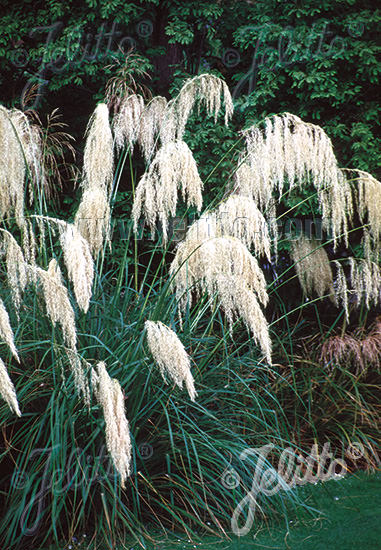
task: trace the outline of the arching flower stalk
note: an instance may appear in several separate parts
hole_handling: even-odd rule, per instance
[[[104,361],[97,364],[97,372],[93,368],[92,375],[92,381],[96,398],[99,403],[102,407],[105,421],[105,425],[106,444],[109,451],[115,467],[121,478],[121,486],[125,489],[125,483],[127,478],[130,474],[130,466],[132,451],[129,425],[125,414],[124,399],[122,390],[119,383],[116,379],[112,379],[107,372]]]
[[[195,390],[193,377],[191,373],[190,363],[190,359],[183,345],[174,331],[169,328],[161,322],[145,321],[145,327],[147,334],[147,341],[151,353],[160,370],[161,375],[166,382],[168,376],[181,390],[184,382],[191,400],[194,401],[197,394]]]
[[[185,142],[178,141],[168,143],[160,148],[153,160],[148,170],[141,179],[137,187],[132,212],[135,233],[137,230],[138,222],[143,212],[153,234],[157,219],[161,221],[164,244],[167,240],[168,224],[168,215],[175,216],[179,188],[181,188],[182,198],[189,205],[195,205],[200,212],[202,204],[202,194],[203,184],[199,176],[196,164],[192,154]]]

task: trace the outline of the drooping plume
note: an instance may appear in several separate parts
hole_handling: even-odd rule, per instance
[[[139,132],[144,105],[144,100],[141,95],[131,94],[123,99],[115,116],[113,122],[113,128],[116,147],[119,149],[126,145],[132,149],[139,135]]]
[[[61,325],[64,339],[67,346],[75,351],[76,347],[76,331],[74,311],[71,305],[66,287],[64,286],[60,269],[55,259],[52,259],[49,264],[48,271],[35,267],[36,274],[42,286],[45,304],[47,313],[54,326],[58,323]]]
[[[90,119],[87,130],[87,137],[84,155],[83,178],[83,192],[82,199],[75,217],[75,223],[82,235],[89,243],[92,252],[95,257],[103,246],[103,239],[108,239],[110,231],[110,213],[109,198],[113,176],[113,139],[109,121],[109,113],[106,104],[99,104]]]
[[[41,233],[45,234],[44,224],[48,224],[51,230],[58,229],[63,256],[69,279],[73,284],[75,297],[80,308],[86,313],[88,309],[90,300],[92,293],[92,286],[94,275],[94,267],[89,244],[87,240],[82,236],[76,225],[65,222],[59,219],[46,216],[33,216],[37,221]]]
[[[137,231],[137,224],[143,212],[153,234],[157,219],[162,223],[163,241],[167,242],[168,222],[168,215],[175,216],[179,189],[181,189],[182,197],[187,204],[196,206],[199,211],[202,205],[202,191],[203,185],[198,173],[197,167],[192,154],[185,142],[178,141],[167,143],[157,152],[148,170],[141,179],[137,187],[132,212],[135,231]]]
[[[375,306],[380,303],[381,293],[381,272],[378,263],[365,259],[356,259],[350,256],[349,260],[350,264],[350,275],[352,288],[356,299],[357,306],[359,306],[363,299],[368,309],[372,303]]]
[[[185,311],[187,304],[192,305],[192,291],[196,291],[197,295],[206,294],[212,299],[216,294],[231,326],[234,318],[241,317],[252,333],[255,340],[260,346],[267,360],[271,362],[271,345],[267,323],[259,304],[267,305],[268,298],[265,279],[256,259],[252,256],[243,243],[234,237],[218,237],[201,242],[186,238],[178,247],[175,257],[170,268],[170,273],[179,303],[180,311]]]
[[[83,178],[85,189],[91,187],[103,188],[108,191],[112,183],[113,173],[113,141],[112,134],[109,122],[109,112],[106,104],[101,103],[97,105],[89,121],[86,132],[87,137],[84,152]]]
[[[60,239],[62,247],[64,259],[70,281],[72,281],[76,300],[79,306],[85,313],[88,311],[90,300],[92,293],[92,286],[94,275],[94,270],[93,261],[88,242],[83,238],[75,225],[67,223],[65,229],[62,233]]]
[[[155,146],[164,117],[166,112],[167,102],[166,98],[160,96],[156,96],[147,104],[143,110],[140,122],[138,141],[142,149],[146,161],[150,160],[155,150]]]
[[[264,122],[265,128],[252,127],[243,132],[246,142],[246,153],[241,159],[236,174],[236,193],[247,195],[251,195],[261,208],[267,208],[274,196],[273,191],[281,201],[284,183],[288,181],[288,191],[296,186],[300,188],[310,183],[316,190],[322,213],[323,227],[331,231],[335,246],[343,235],[347,243],[348,222],[352,214],[352,198],[350,186],[342,171],[338,167],[330,139],[319,126],[305,122],[295,115],[286,113],[281,116],[267,117]]]
[[[16,415],[20,417],[21,413],[19,407],[15,389],[13,384],[10,378],[6,367],[3,361],[0,358],[0,395],[7,403],[10,408]]]
[[[96,398],[102,407],[105,421],[105,425],[106,444],[109,451],[115,467],[121,477],[121,485],[124,489],[126,480],[130,473],[130,465],[132,452],[129,425],[125,414],[124,399],[122,390],[119,383],[116,379],[112,379],[107,372],[104,361],[97,364],[97,371],[93,370],[92,377]]]
[[[266,255],[270,260],[270,240],[267,222],[252,198],[243,196],[236,194],[232,194],[218,206],[218,216],[223,234],[233,236],[239,239],[249,248],[253,247],[256,255]]]
[[[336,260],[333,262],[336,266],[337,272],[334,284],[335,297],[337,304],[342,306],[345,312],[347,322],[349,322],[349,313],[348,292],[348,288],[347,279],[343,268],[340,262]]]
[[[375,250],[379,248],[381,233],[381,212],[380,208],[381,200],[381,183],[368,173],[360,170],[345,171],[351,180],[357,182],[357,192],[356,196],[357,200],[357,210],[359,213],[360,219],[363,224],[369,224],[369,234],[372,238],[372,245]]]
[[[92,187],[84,190],[80,204],[75,217],[75,224],[78,228],[81,234],[88,242],[94,257],[98,255],[103,246],[104,242],[109,242],[110,238],[110,207],[108,197],[106,191],[101,187]]]
[[[175,332],[162,323],[158,322],[146,321],[145,326],[147,333],[147,340],[150,351],[155,361],[159,367],[161,375],[166,382],[168,376],[181,390],[185,382],[188,393],[193,402],[197,394],[195,390],[193,377],[191,373],[190,359],[184,347]]]
[[[0,340],[5,342],[7,344],[16,360],[19,361],[18,353],[17,352],[14,341],[14,335],[11,327],[8,313],[6,309],[2,300],[0,298]]]
[[[0,229],[0,241],[5,254],[6,273],[8,285],[10,287],[13,305],[14,305],[17,313],[21,303],[21,298],[27,284],[28,278],[27,268],[23,253],[17,242],[11,234],[7,230]],[[27,232],[27,227],[25,229]]]
[[[183,139],[186,124],[191,113],[196,103],[205,105],[208,115],[212,114],[216,120],[222,105],[221,95],[222,96],[225,108],[225,123],[227,125],[233,113],[233,104],[229,89],[225,82],[214,75],[208,74],[202,74],[187,80],[183,85],[178,95],[172,100],[168,104],[164,118],[161,127],[160,136],[162,143]]]
[[[22,147],[22,143],[16,127],[12,119],[11,112],[2,106],[0,106],[0,218],[11,217],[13,213],[17,223],[20,228],[23,224],[24,208],[24,184],[27,171],[26,160]]]
[[[320,298],[328,294],[332,300],[334,296],[333,277],[332,272],[328,256],[326,252],[319,242],[313,239],[309,239],[304,236],[300,236],[297,240],[293,241],[291,255],[301,285],[303,290],[307,296],[311,297],[312,293],[315,291]]]

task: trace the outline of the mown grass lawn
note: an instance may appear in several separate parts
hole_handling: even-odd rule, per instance
[[[381,472],[370,474],[359,472],[339,479],[300,488],[311,506],[321,512],[312,519],[296,519],[288,526],[268,526],[241,538],[233,536],[231,541],[221,540],[206,536],[199,540],[189,541],[181,535],[171,537],[155,544],[147,545],[147,550],[223,550],[279,549],[304,550],[381,550]],[[105,550],[111,547],[104,545],[88,546],[85,539],[50,550],[90,549]],[[116,547],[116,550],[138,550],[139,545],[126,541],[125,545]]]

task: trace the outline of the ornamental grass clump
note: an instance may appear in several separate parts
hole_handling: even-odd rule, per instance
[[[191,372],[190,359],[183,345],[175,332],[161,322],[145,321],[145,327],[147,334],[147,342],[151,353],[160,370],[163,379],[168,383],[168,376],[181,390],[184,384],[192,401],[195,401],[197,394],[194,385],[194,380]]]
[[[337,275],[334,282],[329,259],[321,243],[304,237],[292,245],[291,256],[305,293],[334,297],[349,318],[353,294],[365,317],[379,296],[380,280],[376,245],[380,228],[370,197],[378,197],[379,188],[364,176],[358,185],[352,173],[338,169],[329,139],[322,130],[289,114],[266,118],[263,128],[246,130],[246,151],[241,152],[234,187],[214,196],[212,203],[190,227],[183,241],[175,248],[168,238],[169,219],[176,214],[180,195],[193,213],[214,190],[213,171],[203,198],[203,185],[186,139],[185,126],[197,105],[216,119],[225,101],[225,123],[232,117],[232,101],[225,83],[213,75],[201,75],[189,80],[171,102],[159,97],[147,102],[129,86],[120,91],[116,79],[108,97],[116,112],[112,126],[106,104],[97,105],[87,127],[82,176],[82,198],[73,224],[46,215],[46,188],[42,186],[36,214],[29,213],[20,195],[30,174],[43,174],[31,165],[38,156],[38,138],[28,152],[30,132],[24,118],[0,108],[0,146],[11,167],[1,162],[0,213],[18,216],[19,227],[3,218],[0,240],[4,285],[0,306],[0,337],[3,348],[0,370],[1,411],[23,414],[23,422],[8,416],[3,430],[6,443],[2,455],[7,471],[14,470],[0,486],[5,501],[0,546],[14,549],[23,544],[30,522],[39,524],[26,544],[42,547],[85,527],[107,539],[111,548],[131,533],[140,546],[151,536],[145,526],[175,529],[179,524],[190,536],[196,526],[218,535],[250,492],[253,471],[259,466],[258,458],[244,453],[269,441],[276,441],[269,463],[291,444],[303,448],[309,441],[307,432],[341,442],[343,432],[340,415],[351,413],[344,432],[359,434],[372,450],[376,440],[378,406],[369,405],[366,431],[359,420],[377,384],[355,380],[346,367],[331,370],[328,377],[322,365],[298,366],[298,351],[305,343],[305,336],[296,342],[299,332],[317,324],[309,306],[287,281],[289,243],[279,243],[280,259],[276,266],[276,206],[294,192],[304,198],[312,187],[323,215],[323,230],[329,230],[336,246],[351,220],[351,189],[356,186],[354,197],[362,202],[361,221],[366,225],[361,246],[365,259],[334,260]],[[380,365],[380,327],[363,337],[341,330],[344,340],[327,342],[320,359],[331,364],[348,362],[361,374]],[[111,244],[110,217],[122,180],[133,201],[124,201],[130,230],[110,255],[105,244]],[[275,495],[258,494],[258,506],[268,518],[275,510],[285,511],[296,496],[289,490]],[[152,230],[161,223],[164,238],[153,246],[132,236],[143,216]],[[148,167],[136,186],[133,160],[138,143]],[[124,491],[103,464],[104,441]],[[164,385],[163,381],[187,389],[191,403]],[[330,405],[329,429],[321,423],[321,409]],[[233,492],[223,471],[237,473]],[[29,483],[19,486],[11,476],[22,473]],[[326,322],[319,320],[319,342],[325,339]],[[40,495],[44,505],[34,513],[35,496]],[[106,434],[96,415],[102,408]],[[56,472],[71,472],[69,484]],[[179,312],[181,335],[173,332]],[[198,396],[192,371],[197,364]],[[54,492],[44,481],[55,479]],[[120,155],[114,173],[114,151]],[[223,172],[228,154],[218,166]],[[39,315],[42,302],[48,315]],[[131,170],[125,170],[126,159],[131,160]],[[270,292],[272,299],[265,317]]]

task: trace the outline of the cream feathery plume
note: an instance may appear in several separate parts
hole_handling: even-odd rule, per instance
[[[167,110],[161,126],[160,136],[162,143],[177,140],[182,140],[188,119],[196,103],[204,103],[209,115],[213,114],[215,121],[221,108],[221,95],[223,98],[225,109],[225,124],[227,124],[232,116],[234,107],[230,92],[225,82],[214,75],[208,74],[202,74],[187,80],[183,85],[178,95],[168,103]]]
[[[346,275],[340,262],[336,260],[332,261],[336,266],[337,270],[337,274],[334,283],[334,288],[336,301],[337,305],[341,305],[345,311],[346,321],[349,322],[348,294],[348,288]]]
[[[206,292],[212,297],[215,291],[215,283],[219,276],[231,276],[241,280],[255,293],[262,304],[266,307],[268,300],[265,278],[256,259],[250,253],[244,244],[234,237],[227,236],[214,238],[202,242],[188,238],[179,244],[174,258],[170,267],[170,277],[174,276],[173,283],[178,298],[184,308],[191,297],[188,293],[190,288],[194,286],[199,286],[202,292]]]
[[[193,377],[191,372],[190,359],[182,343],[174,331],[161,322],[145,321],[145,327],[147,334],[147,340],[150,351],[159,368],[163,379],[167,382],[168,375],[181,390],[184,382],[191,400],[194,401],[197,394],[195,390]]]
[[[75,224],[78,228],[82,236],[86,239],[90,246],[93,256],[96,257],[102,248],[105,241],[110,242],[110,207],[106,191],[100,187],[92,187],[84,190],[78,210],[75,216]]]
[[[270,238],[266,220],[258,208],[255,202],[252,198],[239,195],[233,194],[221,203],[218,208],[218,216],[222,229],[222,234],[233,236],[239,239],[249,248],[253,247],[256,255],[261,255],[265,254],[270,261]]]
[[[109,190],[111,186],[113,177],[113,141],[112,134],[109,122],[109,112],[106,104],[100,102],[96,107],[89,121],[86,132],[87,137],[84,152],[83,174],[84,188],[95,187],[100,187]]]
[[[146,161],[150,160],[155,149],[155,143],[159,133],[161,125],[163,121],[167,105],[166,97],[156,96],[146,105],[142,112],[140,122],[138,140],[139,144],[141,147]]]
[[[357,305],[358,307],[364,298],[367,309],[369,309],[371,302],[375,306],[380,303],[381,275],[379,264],[365,259],[357,259],[350,257],[349,259],[351,271],[350,275],[352,287],[356,297]]]
[[[68,223],[59,219],[46,216],[36,216],[31,216],[36,219],[40,228],[44,223],[48,223],[50,228],[55,225],[58,228],[60,241],[64,260],[66,266],[69,279],[73,284],[75,297],[80,308],[86,313],[88,309],[92,293],[92,286],[94,275],[94,267],[89,244],[87,240],[83,238],[76,225]]]
[[[129,426],[125,413],[124,399],[122,390],[119,383],[116,379],[112,379],[107,372],[104,361],[97,364],[97,372],[93,369],[92,376],[92,381],[95,388],[95,395],[97,400],[102,407],[105,421],[105,426],[106,444],[109,451],[115,467],[121,477],[121,486],[125,489],[125,483],[127,478],[130,474],[130,466],[132,450]]]
[[[313,239],[309,239],[302,235],[298,239],[292,242],[291,257],[294,263],[294,266],[303,290],[307,296],[311,296],[312,292],[316,292],[319,297],[323,297],[327,292],[332,300],[334,296],[333,276],[328,256],[321,244]]]
[[[10,408],[16,415],[20,417],[21,413],[19,407],[15,389],[13,384],[10,378],[6,367],[3,361],[0,358],[0,393],[1,397],[5,400]]]
[[[302,187],[307,184],[312,184],[316,189],[322,213],[324,227],[331,230],[335,247],[343,234],[347,243],[348,235],[348,221],[351,217],[353,207],[350,187],[338,165],[333,150],[331,141],[322,128],[316,125],[304,122],[298,117],[289,113],[279,115],[264,119],[265,127],[263,131],[256,126],[243,131],[246,142],[246,155],[239,160],[242,167],[238,167],[236,175],[236,186],[254,198],[260,207],[267,207],[275,189],[281,198],[284,182],[288,180],[289,190],[295,186]]]
[[[26,159],[22,147],[21,140],[18,134],[17,129],[12,121],[11,112],[2,106],[0,106],[0,218],[9,217],[14,211],[16,222],[20,228],[23,224],[24,220],[24,184],[26,173]]]
[[[76,300],[80,308],[86,313],[88,310],[92,292],[92,286],[94,275],[94,267],[89,245],[87,241],[83,238],[75,225],[71,224],[67,224],[64,231],[61,235],[60,239],[64,257],[64,261],[67,268],[69,279],[73,284]]]
[[[142,114],[144,107],[144,100],[142,96],[136,94],[132,94],[123,98],[118,111],[113,120],[113,128],[116,147],[119,149],[127,145],[132,149],[138,137]]]
[[[74,312],[70,302],[67,290],[63,284],[61,272],[55,259],[51,259],[47,271],[37,267],[33,268],[42,286],[47,313],[54,326],[58,323],[61,325],[65,342],[71,350],[76,350],[76,329]]]
[[[2,245],[5,251],[5,257],[7,281],[11,291],[12,301],[17,313],[21,303],[21,296],[24,291],[28,281],[28,275],[26,263],[24,259],[23,252],[11,233],[3,229],[0,229],[0,234],[3,239]],[[24,230],[27,231],[27,226]]]
[[[358,191],[356,196],[357,200],[357,210],[359,213],[362,224],[369,223],[369,230],[376,248],[379,244],[381,236],[381,213],[380,209],[381,199],[381,183],[368,173],[360,170],[351,170],[345,172],[350,174],[350,179],[358,182]]]
[[[47,182],[44,174],[43,157],[43,150],[41,130],[36,124],[31,124],[26,114],[21,111],[13,108],[9,112],[12,123],[17,132],[17,135],[21,145],[25,161],[28,169],[29,183],[29,193],[30,203],[32,203],[34,198],[34,192],[33,187],[43,189]]]
[[[2,340],[7,344],[16,360],[19,361],[19,357],[14,343],[14,335],[11,327],[8,313],[6,309],[2,300],[0,298],[0,339]]]
[[[90,408],[90,390],[88,382],[86,376],[85,370],[89,370],[90,364],[81,357],[78,352],[76,348],[65,348],[65,353],[70,369],[73,374],[74,384],[79,394],[82,394],[85,404]]]
[[[167,240],[168,222],[168,214],[174,216],[176,211],[178,188],[181,184],[182,199],[188,204],[196,206],[199,212],[202,205],[202,194],[203,184],[199,176],[196,163],[190,150],[184,141],[170,142],[161,147],[155,156],[148,170],[141,179],[137,187],[132,212],[135,233],[140,218],[143,213],[153,233],[158,218],[162,225],[164,244]]]
[[[253,334],[254,338],[260,345],[265,357],[270,363],[270,341],[267,323],[258,302],[266,307],[268,300],[265,278],[256,259],[252,256],[243,243],[234,237],[217,237],[202,242],[188,237],[178,245],[175,257],[170,267],[170,274],[179,304],[180,314],[185,311],[187,304],[192,305],[192,291],[195,290],[197,299],[202,294],[207,294],[211,300],[217,294],[221,306],[224,310],[231,326],[234,317],[240,316]]]

